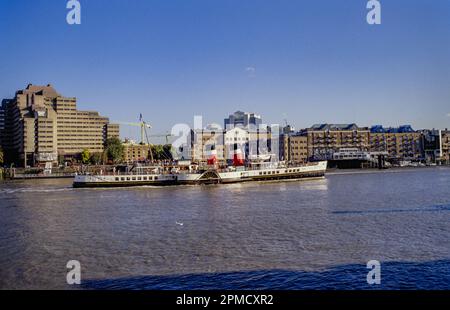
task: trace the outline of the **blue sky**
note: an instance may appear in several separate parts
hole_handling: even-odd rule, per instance
[[[382,0],[382,25],[372,27],[366,23],[366,0],[168,0],[80,0],[82,7],[82,25],[69,26],[66,22],[66,0],[0,0],[0,98],[13,97],[15,90],[23,88],[29,83],[38,84],[52,83],[61,94],[78,98],[79,108],[99,111],[113,120],[136,121],[140,112],[155,127],[154,132],[166,132],[176,123],[192,123],[194,115],[203,115],[206,122],[223,122],[223,117],[238,109],[260,113],[266,123],[279,123],[285,120],[299,128],[322,122],[355,122],[361,125],[382,124],[388,126],[411,124],[417,129],[427,127],[450,128],[450,31],[450,0]],[[123,127],[122,136],[137,135],[138,129]]]

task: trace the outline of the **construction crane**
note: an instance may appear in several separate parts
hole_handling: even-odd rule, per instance
[[[146,123],[143,119],[142,114],[140,114],[140,121],[139,123],[129,122],[114,122],[114,123],[122,125],[133,126],[142,128],[141,129],[141,144],[145,144],[144,137],[145,136],[147,136],[146,130],[147,128],[151,129],[152,127],[151,125]]]
[[[142,113],[141,115],[140,113],[139,123],[127,122],[113,122],[121,125],[125,125],[139,127],[141,128],[141,144],[143,145],[145,144],[144,137],[145,136],[147,143],[149,146],[149,153],[151,160],[152,164],[154,162],[153,153],[151,149],[151,144],[150,144],[147,132],[147,128],[151,129],[152,127],[151,125],[146,123],[143,119]]]

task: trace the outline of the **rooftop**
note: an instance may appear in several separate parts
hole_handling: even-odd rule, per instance
[[[314,124],[310,129],[309,127],[310,130],[323,131],[332,131],[347,130],[351,130],[366,129],[364,128],[358,127],[355,123],[347,124],[328,124],[324,123],[326,124]]]
[[[46,86],[38,85],[28,84],[27,88],[23,90],[18,91],[17,93],[20,94],[32,94],[43,95],[44,97],[51,98],[55,98],[60,97],[60,95],[54,88],[51,84],[47,84]]]
[[[415,132],[411,125],[403,125],[396,128],[393,127],[385,128],[381,125],[376,125],[371,127],[371,133],[410,133]]]

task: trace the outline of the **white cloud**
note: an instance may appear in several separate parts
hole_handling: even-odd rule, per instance
[[[256,68],[252,66],[249,66],[245,68],[245,72],[246,72],[248,77],[255,77],[256,73]]]

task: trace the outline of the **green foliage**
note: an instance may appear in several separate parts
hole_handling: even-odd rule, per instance
[[[124,147],[122,143],[119,138],[113,137],[115,138],[109,138],[106,143],[106,154],[108,159],[111,160],[115,163],[119,163],[123,159],[124,151]]]
[[[171,144],[167,144],[163,146],[164,153],[166,157],[167,158],[171,160],[173,160],[172,151],[172,146]]]
[[[91,156],[90,160],[93,165],[98,165],[102,163],[103,159],[103,154],[101,153],[93,153]]]
[[[83,164],[88,164],[90,160],[90,154],[89,150],[85,149],[84,149],[81,154],[81,159]]]
[[[152,145],[151,148],[153,155],[154,160],[172,160],[171,147],[171,145]]]
[[[0,166],[4,164],[4,153],[1,147],[0,148]]]
[[[58,158],[58,164],[62,166],[63,165],[65,164],[65,159],[63,155],[59,155]]]

